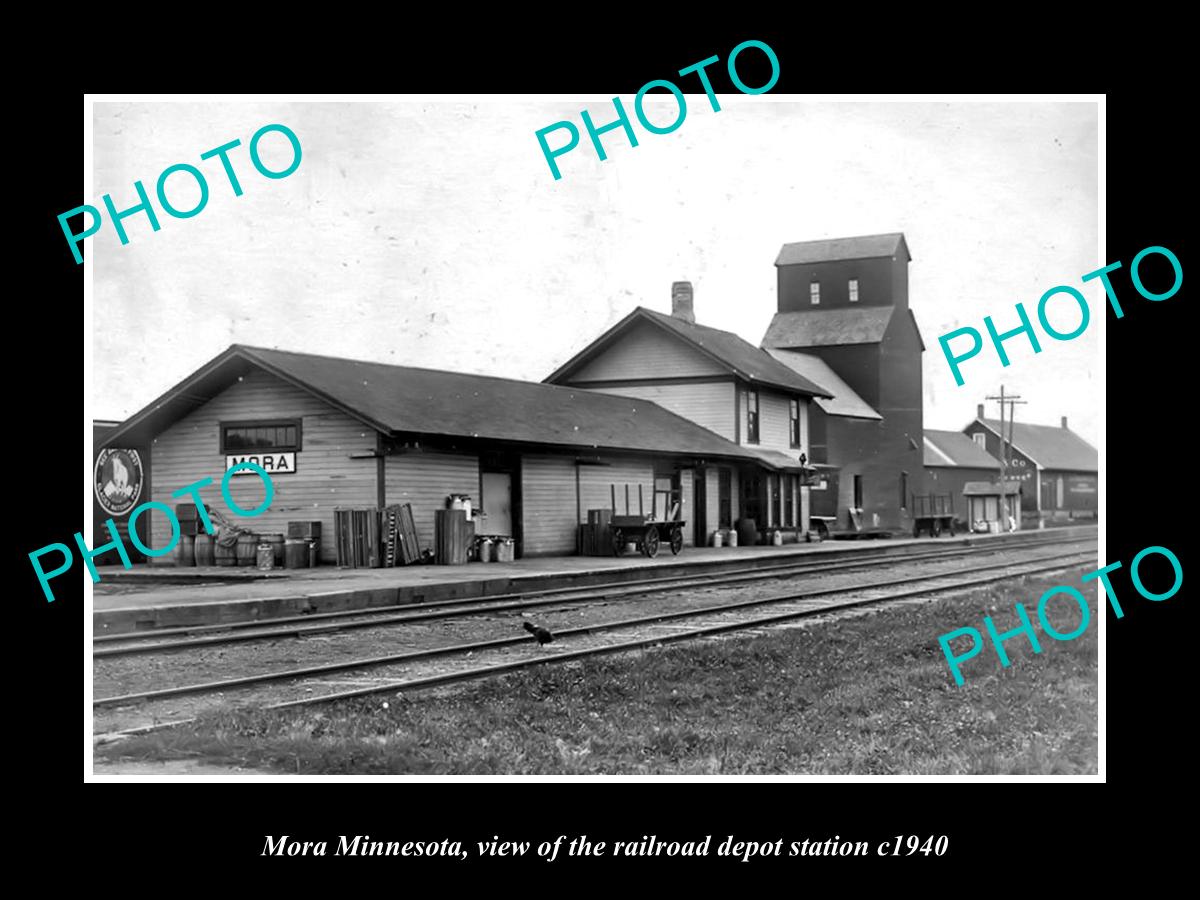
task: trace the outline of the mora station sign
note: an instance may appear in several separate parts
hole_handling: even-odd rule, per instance
[[[252,454],[226,455],[226,472],[243,463],[253,463],[272,475],[288,474],[296,472],[296,452],[292,451],[285,452],[271,452]],[[243,468],[233,473],[234,477],[253,473],[252,469]]]

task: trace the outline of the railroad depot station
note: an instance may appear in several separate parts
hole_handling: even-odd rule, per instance
[[[110,541],[103,524],[110,516],[127,538],[129,512],[150,499],[176,510],[184,534],[203,534],[193,509],[172,494],[206,477],[205,504],[239,527],[311,545],[304,565],[374,568],[413,563],[603,556],[662,548],[749,555],[783,545],[856,537],[910,537],[932,501],[944,513],[943,524],[975,532],[1004,530],[1001,509],[1018,505],[1021,529],[1097,517],[1097,451],[1066,427],[1015,424],[1010,435],[983,410],[959,432],[925,430],[922,409],[922,340],[908,297],[909,249],[899,233],[788,244],[777,255],[778,309],[760,345],[698,322],[690,283],[672,285],[670,315],[638,306],[539,383],[234,345],[121,423],[96,422],[95,547]],[[268,469],[276,492],[268,510],[252,519],[226,509],[219,488],[222,473],[244,459]],[[152,548],[170,543],[173,523],[154,508],[138,519],[138,532]],[[263,501],[262,479],[243,472],[230,479],[232,499],[246,509]],[[1004,503],[973,502],[992,485],[998,502],[1002,452],[1008,456]],[[96,559],[104,580],[121,571],[116,552]],[[189,564],[173,553],[137,570]],[[274,546],[277,568],[286,560]]]

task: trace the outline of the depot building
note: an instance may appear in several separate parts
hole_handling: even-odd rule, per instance
[[[655,493],[677,492],[682,520],[695,521],[696,483],[714,486],[700,501],[706,506],[700,518],[712,523],[739,512],[721,488],[732,481],[771,478],[802,471],[799,446],[789,454],[774,454],[727,439],[652,401],[579,388],[234,345],[122,423],[104,428],[96,448],[135,448],[140,459],[141,500],[154,500],[176,510],[182,502],[172,492],[208,477],[214,484],[201,492],[206,504],[234,522],[238,517],[224,505],[218,485],[226,470],[243,461],[255,462],[270,473],[275,492],[269,510],[243,523],[261,532],[286,532],[289,521],[322,522],[319,559],[328,564],[336,561],[334,510],[409,503],[422,547],[433,546],[435,514],[453,494],[469,495],[483,514],[477,532],[515,537],[518,556],[575,554],[578,528],[590,509],[631,506],[649,515]],[[172,522],[153,507],[138,519],[138,533],[156,549],[170,544]],[[252,474],[230,478],[231,499],[245,510],[263,502],[263,481]],[[805,528],[797,494],[786,505],[786,515],[797,532]],[[786,394],[806,408],[812,388],[796,381]],[[105,508],[97,523],[111,515],[126,534],[128,507],[115,513]],[[685,545],[706,541],[690,523],[684,534]],[[776,516],[784,516],[785,503],[778,497]]]

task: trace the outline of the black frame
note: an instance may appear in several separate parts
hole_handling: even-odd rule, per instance
[[[223,455],[252,453],[257,452],[298,452],[302,450],[303,439],[301,418],[281,418],[279,419],[265,419],[226,421],[219,422],[219,439],[220,451]],[[227,442],[227,430],[232,429],[267,428],[294,427],[296,431],[296,439],[293,445],[229,449]]]

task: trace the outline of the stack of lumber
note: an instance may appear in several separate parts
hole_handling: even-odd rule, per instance
[[[335,543],[338,566],[360,568],[392,567],[398,565],[407,565],[420,561],[421,550],[410,504],[403,504],[377,508],[335,508]]]
[[[335,508],[335,521],[337,565],[345,567],[380,567],[382,563],[380,510],[373,508]]]
[[[399,565],[408,565],[420,561],[421,551],[410,504],[387,506],[383,511],[384,565],[388,567]]]

